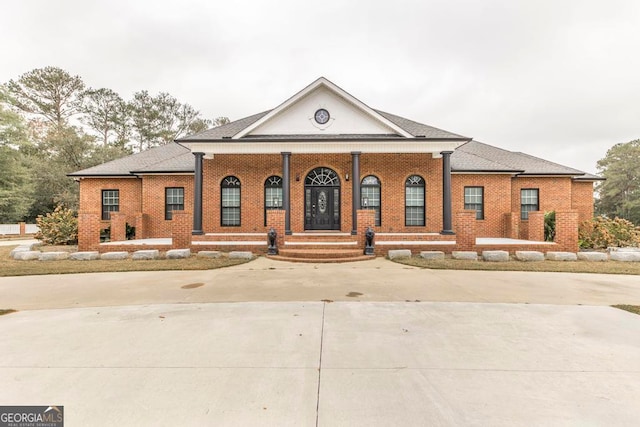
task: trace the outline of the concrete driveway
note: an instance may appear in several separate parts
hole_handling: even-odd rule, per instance
[[[382,260],[351,264],[329,265],[285,264],[263,260],[216,271],[70,275],[0,279],[0,308],[17,308],[22,311],[0,317],[0,405],[65,405],[65,425],[290,425],[294,426],[553,425],[635,425],[640,414],[640,316],[605,306],[611,303],[639,303],[640,281],[637,276],[432,271],[410,268]]]
[[[306,264],[275,261],[265,258],[260,258],[252,262],[224,269],[201,271],[169,271],[11,277],[0,277],[1,308],[26,309],[60,308],[168,303],[320,301],[417,301],[570,304],[606,305],[619,304],[640,304],[640,276],[585,274],[514,272],[427,270],[394,263],[382,258],[364,262],[336,264]]]

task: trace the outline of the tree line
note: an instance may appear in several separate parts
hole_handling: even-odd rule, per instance
[[[50,212],[60,203],[72,208],[78,208],[78,186],[66,174],[156,146],[168,143],[177,138],[229,122],[225,116],[211,120],[203,118],[198,110],[165,92],[154,95],[145,90],[135,92],[128,101],[111,89],[87,87],[81,77],[56,67],[46,67],[30,71],[0,86],[0,223],[12,223],[23,220],[32,221],[39,215]],[[596,186],[596,213],[611,218],[620,217],[640,225],[640,139],[614,145],[597,164],[599,174],[606,179]]]
[[[78,204],[78,186],[66,174],[173,141],[177,138],[229,122],[225,116],[207,120],[191,105],[179,101],[167,92],[151,94],[146,90],[136,91],[128,101],[111,89],[88,87],[80,76],[73,75],[60,68],[50,66],[33,70],[0,85],[0,223],[13,223],[24,220],[33,221],[39,215],[52,211],[59,203],[74,209]]]

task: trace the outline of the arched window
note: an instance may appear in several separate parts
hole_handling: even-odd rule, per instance
[[[239,179],[234,176],[228,176],[223,179],[221,185],[221,226],[240,226],[241,222],[241,185]]]
[[[271,176],[265,181],[264,188],[264,225],[267,226],[267,210],[276,209],[281,209],[283,205],[282,206],[283,189],[282,178],[278,176]]]
[[[413,175],[408,177],[405,183],[405,226],[425,226],[425,182],[423,178],[417,175]]]
[[[361,184],[361,209],[371,209],[375,210],[375,226],[381,226],[381,191],[379,179],[376,176],[370,175],[363,178]]]

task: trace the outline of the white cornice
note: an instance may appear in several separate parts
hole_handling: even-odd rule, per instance
[[[416,139],[409,139],[402,141],[366,141],[358,140],[328,141],[271,142],[252,142],[231,140],[219,143],[205,142],[181,142],[181,144],[195,153],[200,152],[206,155],[225,154],[279,154],[283,152],[290,152],[294,154],[319,154],[359,152],[366,153],[430,153],[438,155],[444,151],[453,151],[466,141],[427,141]]]

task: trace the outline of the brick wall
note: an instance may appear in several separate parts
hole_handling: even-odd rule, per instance
[[[171,226],[172,248],[175,249],[183,249],[190,248],[191,244],[192,229],[193,223],[193,217],[191,212],[181,211],[173,211],[172,215]]]
[[[571,209],[578,212],[579,223],[593,218],[594,214],[594,197],[593,182],[572,181],[572,188]]]
[[[170,187],[184,187],[184,211],[193,212],[193,198],[194,184],[193,175],[175,175],[163,176],[149,175],[143,177],[142,194],[142,211],[148,215],[147,228],[146,233],[151,236],[156,237],[170,237],[172,233],[172,220],[165,220],[165,188]]]
[[[454,229],[456,230],[456,250],[461,251],[470,251],[475,250],[476,239],[477,235],[477,223],[475,210],[463,210],[455,213]]]
[[[119,190],[119,212],[126,215],[125,222],[132,225],[136,223],[136,215],[142,211],[141,195],[142,185],[142,180],[137,178],[84,178],[80,180],[80,190],[79,211],[92,212],[98,212],[101,219],[102,199],[102,190]],[[100,228],[104,229],[110,226],[110,221],[103,221],[99,218],[100,224]]]
[[[368,209],[358,209],[357,212],[358,238],[358,247],[364,250],[366,243],[366,230],[370,227],[376,232],[375,219],[375,211]],[[375,236],[374,238],[374,246],[375,244]]]
[[[504,215],[511,211],[511,175],[506,175],[452,174],[452,211],[456,212],[464,210],[464,187],[484,187],[484,220],[476,220],[476,224],[478,235],[485,237],[506,237],[509,226]]]
[[[563,251],[576,252],[578,251],[578,238],[579,212],[571,210],[556,210],[556,232],[554,241]]]
[[[100,244],[100,232],[102,225],[99,212],[81,211],[78,214],[78,251],[97,251]]]
[[[376,232],[439,232],[442,228],[442,159],[434,159],[429,154],[364,154],[360,155],[361,177],[376,175],[381,183],[381,211],[382,225],[376,228]],[[484,220],[473,220],[479,237],[528,237],[529,221],[519,221],[521,188],[539,188],[540,211],[557,210],[573,210],[578,212],[579,218],[590,218],[593,214],[592,184],[559,177],[513,178],[508,175],[454,174],[452,178],[452,211],[456,212],[464,209],[464,186],[484,186]],[[272,175],[282,176],[282,159],[280,155],[217,155],[212,159],[203,160],[203,229],[207,233],[267,232],[268,227],[264,225],[264,185],[266,178]],[[136,238],[169,237],[172,233],[172,222],[164,219],[165,187],[183,187],[185,195],[184,211],[193,211],[193,175],[151,176],[141,178],[87,178],[80,181],[80,210],[99,212],[101,208],[101,189],[120,189],[120,213],[125,215],[127,224],[136,225]],[[304,183],[306,175],[316,167],[324,166],[335,170],[340,179],[341,193],[341,232],[352,231],[351,217],[352,187],[359,184],[350,179],[346,182],[346,175],[351,173],[351,154],[292,154],[291,159],[291,227],[294,232],[304,231]],[[426,225],[422,227],[405,227],[405,179],[413,173],[422,176],[426,183]],[[241,182],[241,225],[237,227],[222,227],[220,223],[220,184],[223,178],[234,174]],[[101,221],[101,229],[110,225],[109,221]]]
[[[528,221],[527,235],[524,237],[528,240],[537,241],[544,241],[544,218],[545,212],[537,211],[533,211],[528,213]]]
[[[274,228],[277,234],[276,239],[276,246],[278,250],[282,249],[284,247],[285,231],[285,211],[280,209],[276,210],[271,210],[267,211],[267,232],[272,227]],[[267,238],[266,233],[264,238]]]

